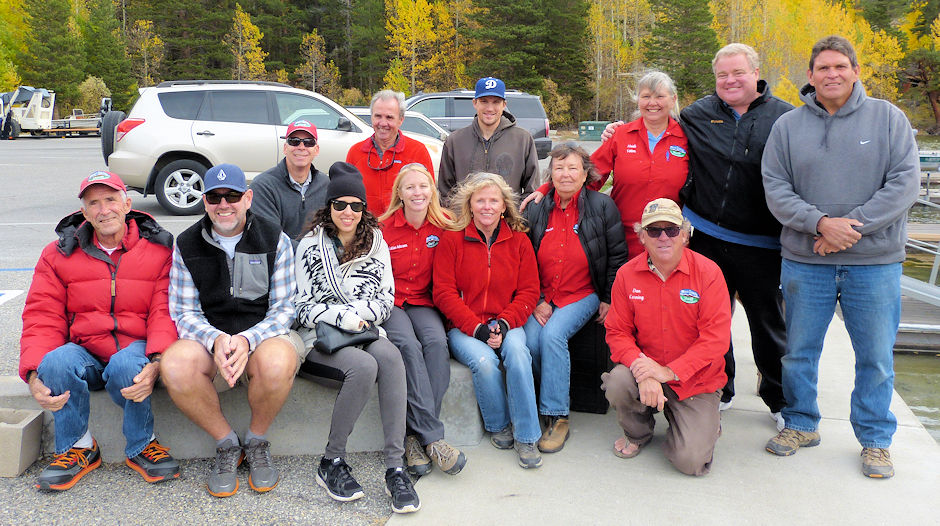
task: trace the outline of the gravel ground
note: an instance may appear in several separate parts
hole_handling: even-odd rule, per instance
[[[366,493],[363,498],[350,504],[333,501],[316,483],[314,473],[318,457],[275,457],[275,464],[281,469],[281,479],[277,488],[265,494],[255,493],[247,484],[248,469],[245,465],[239,468],[240,489],[236,495],[221,500],[206,493],[205,482],[211,459],[181,460],[182,474],[180,479],[157,484],[148,484],[123,464],[105,464],[87,475],[70,490],[62,492],[41,492],[34,487],[36,477],[51,459],[47,457],[35,463],[18,478],[0,478],[0,524],[204,524],[208,523],[247,524],[375,525],[385,523],[391,514],[389,500],[385,494],[382,454],[376,452],[350,454],[346,459]]]

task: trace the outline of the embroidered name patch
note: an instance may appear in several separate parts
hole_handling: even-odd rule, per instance
[[[697,303],[700,299],[699,294],[695,291],[691,289],[682,289],[679,293],[680,300],[688,304],[692,304]]]

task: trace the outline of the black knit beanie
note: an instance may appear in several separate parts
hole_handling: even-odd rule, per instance
[[[367,203],[366,196],[366,192],[361,174],[357,168],[351,164],[346,162],[336,162],[329,169],[329,182],[326,197],[327,204],[338,197],[351,196],[359,198],[363,203]]]

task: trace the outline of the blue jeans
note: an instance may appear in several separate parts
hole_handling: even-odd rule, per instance
[[[90,390],[106,389],[113,401],[123,409],[123,431],[126,441],[125,456],[131,458],[141,453],[153,436],[154,419],[151,409],[151,396],[138,403],[124,398],[121,394],[121,389],[133,385],[133,379],[149,361],[145,354],[146,342],[137,340],[112,356],[108,363],[104,364],[78,344],[68,343],[51,351],[44,356],[37,370],[39,379],[51,390],[53,397],[69,390],[70,395],[64,406],[53,413],[55,424],[55,445],[57,455],[67,451],[87,432],[90,410]]]
[[[889,409],[893,391],[893,348],[900,318],[900,263],[880,265],[827,265],[805,264],[783,258],[781,281],[784,296],[788,343],[787,352],[782,361],[784,395],[788,404],[782,411],[787,427],[801,431],[816,431],[820,417],[817,399],[818,365],[826,331],[834,313],[836,301],[840,304],[845,324],[855,352],[855,385],[851,397],[850,421],[856,436],[863,447],[888,448],[898,423]]]
[[[476,395],[486,430],[492,432],[500,431],[512,423],[514,440],[525,443],[534,443],[542,437],[537,414],[531,356],[525,344],[525,331],[519,327],[509,331],[505,336],[499,354],[485,343],[463,333],[458,329],[451,329],[448,333],[449,346],[456,360],[470,368]],[[501,369],[505,370],[505,382]]]
[[[570,357],[568,347],[568,340],[583,327],[586,322],[597,312],[599,301],[597,293],[592,293],[580,300],[560,308],[555,308],[544,327],[531,314],[524,327],[527,346],[532,356],[535,374],[540,380],[538,409],[540,414],[556,416],[569,414],[570,369]]]

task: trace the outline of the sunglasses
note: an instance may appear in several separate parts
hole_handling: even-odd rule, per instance
[[[205,193],[204,195],[208,203],[214,205],[221,203],[222,199],[229,203],[236,203],[240,201],[245,193],[242,192],[232,191],[224,194],[218,193]]]
[[[314,147],[317,143],[316,139],[312,138],[289,137],[285,140],[287,144],[293,147],[297,147],[302,143],[305,147],[310,148]]]
[[[644,228],[644,229],[651,238],[659,238],[664,231],[668,237],[672,238],[677,237],[680,231],[680,226],[656,227],[649,226]]]
[[[366,207],[365,203],[361,202],[349,202],[337,200],[333,200],[331,203],[333,209],[338,212],[345,210],[347,206],[351,208],[353,212],[359,213],[363,211]]]

